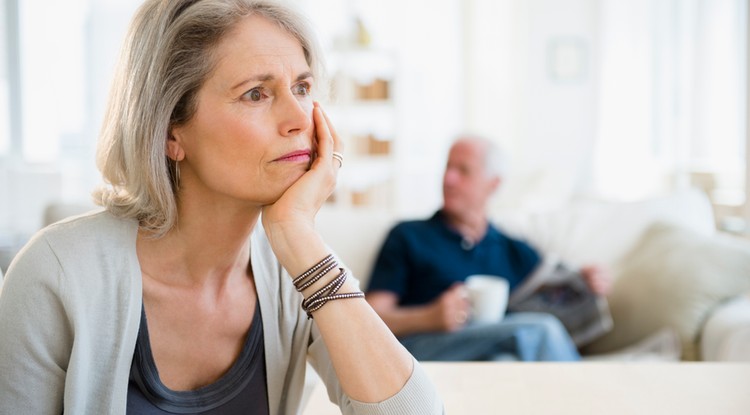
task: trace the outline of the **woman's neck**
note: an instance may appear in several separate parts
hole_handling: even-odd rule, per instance
[[[225,212],[213,215],[208,212],[200,214],[191,214],[180,209],[177,224],[163,237],[155,239],[144,233],[139,233],[137,245],[138,255],[143,273],[164,282],[183,285],[223,284],[227,278],[238,275],[247,275],[250,256],[249,237],[258,221],[260,210],[255,213],[232,214]]]

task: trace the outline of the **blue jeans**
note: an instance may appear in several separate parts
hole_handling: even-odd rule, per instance
[[[504,360],[539,361],[579,361],[580,356],[575,345],[562,324],[557,318],[549,314],[539,313],[520,312],[508,314],[500,323],[469,325],[458,331],[447,333],[425,333],[398,338],[417,360],[426,361],[481,361]]]

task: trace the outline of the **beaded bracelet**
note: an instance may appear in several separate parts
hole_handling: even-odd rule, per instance
[[[306,313],[308,318],[312,318],[312,313],[318,310],[330,300],[354,298],[364,298],[364,293],[360,292],[345,293],[339,294],[338,292],[345,282],[349,273],[343,268],[339,268],[339,274],[320,289],[302,301],[301,307]],[[338,266],[338,262],[334,258],[332,254],[329,254],[319,262],[292,281],[297,291],[301,292],[319,280],[325,275]]]
[[[364,292],[359,291],[359,292],[344,293],[338,294],[334,294],[317,299],[312,302],[309,307],[306,311],[309,319],[312,318],[312,313],[318,310],[330,300],[342,299],[357,298],[364,298],[365,296]]]
[[[343,284],[347,277],[347,273],[345,269],[341,268],[340,269],[339,275],[329,282],[323,287],[302,301],[302,309],[307,309],[309,304],[313,301],[325,296],[331,295],[337,293],[340,288]]]
[[[306,312],[309,319],[313,317],[312,313],[318,310],[331,300],[355,298],[364,298],[365,296],[363,292],[337,293],[338,291],[344,283],[348,275],[346,270],[340,267],[340,272],[338,276],[328,284],[303,301],[302,306],[303,310]]]
[[[333,269],[338,267],[338,261],[333,261],[324,267],[316,274],[304,282],[302,282],[296,287],[299,292],[301,292],[319,280],[325,275]]]
[[[318,270],[329,263],[334,260],[334,256],[331,254],[329,254],[319,262],[299,276],[293,280],[293,284],[298,291],[303,291],[300,287],[305,279],[309,277]]]

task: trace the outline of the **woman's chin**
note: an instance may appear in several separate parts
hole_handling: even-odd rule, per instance
[[[278,187],[276,187],[277,191],[269,198],[271,199],[269,203],[274,203],[284,195],[297,181],[301,179],[304,174],[307,170],[299,169],[287,172],[287,175],[278,181],[280,182]]]

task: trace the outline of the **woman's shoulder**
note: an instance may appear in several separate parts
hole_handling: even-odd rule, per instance
[[[117,218],[104,211],[92,211],[92,212],[66,219],[48,226],[37,232],[16,256],[9,267],[6,282],[22,286],[33,287],[37,285],[46,286],[61,293],[66,291],[70,296],[80,292],[85,296],[105,285],[112,286],[128,282],[127,276],[137,272],[139,268],[135,254],[135,241],[138,226],[136,222]]]
[[[133,220],[117,218],[105,210],[99,209],[87,213],[67,218],[47,226],[36,233],[19,253],[19,257],[30,256],[35,257],[40,255],[53,256],[61,266],[65,263],[86,262],[94,258],[104,259],[110,255],[102,255],[103,251],[112,253],[120,251],[118,255],[124,256],[126,251],[122,249],[130,245],[134,248],[138,227],[137,223]]]
[[[38,232],[34,237],[66,244],[81,243],[104,243],[109,240],[114,240],[127,236],[134,236],[137,232],[138,226],[136,220],[119,218],[102,209],[96,209],[86,213],[69,217],[47,226]]]

